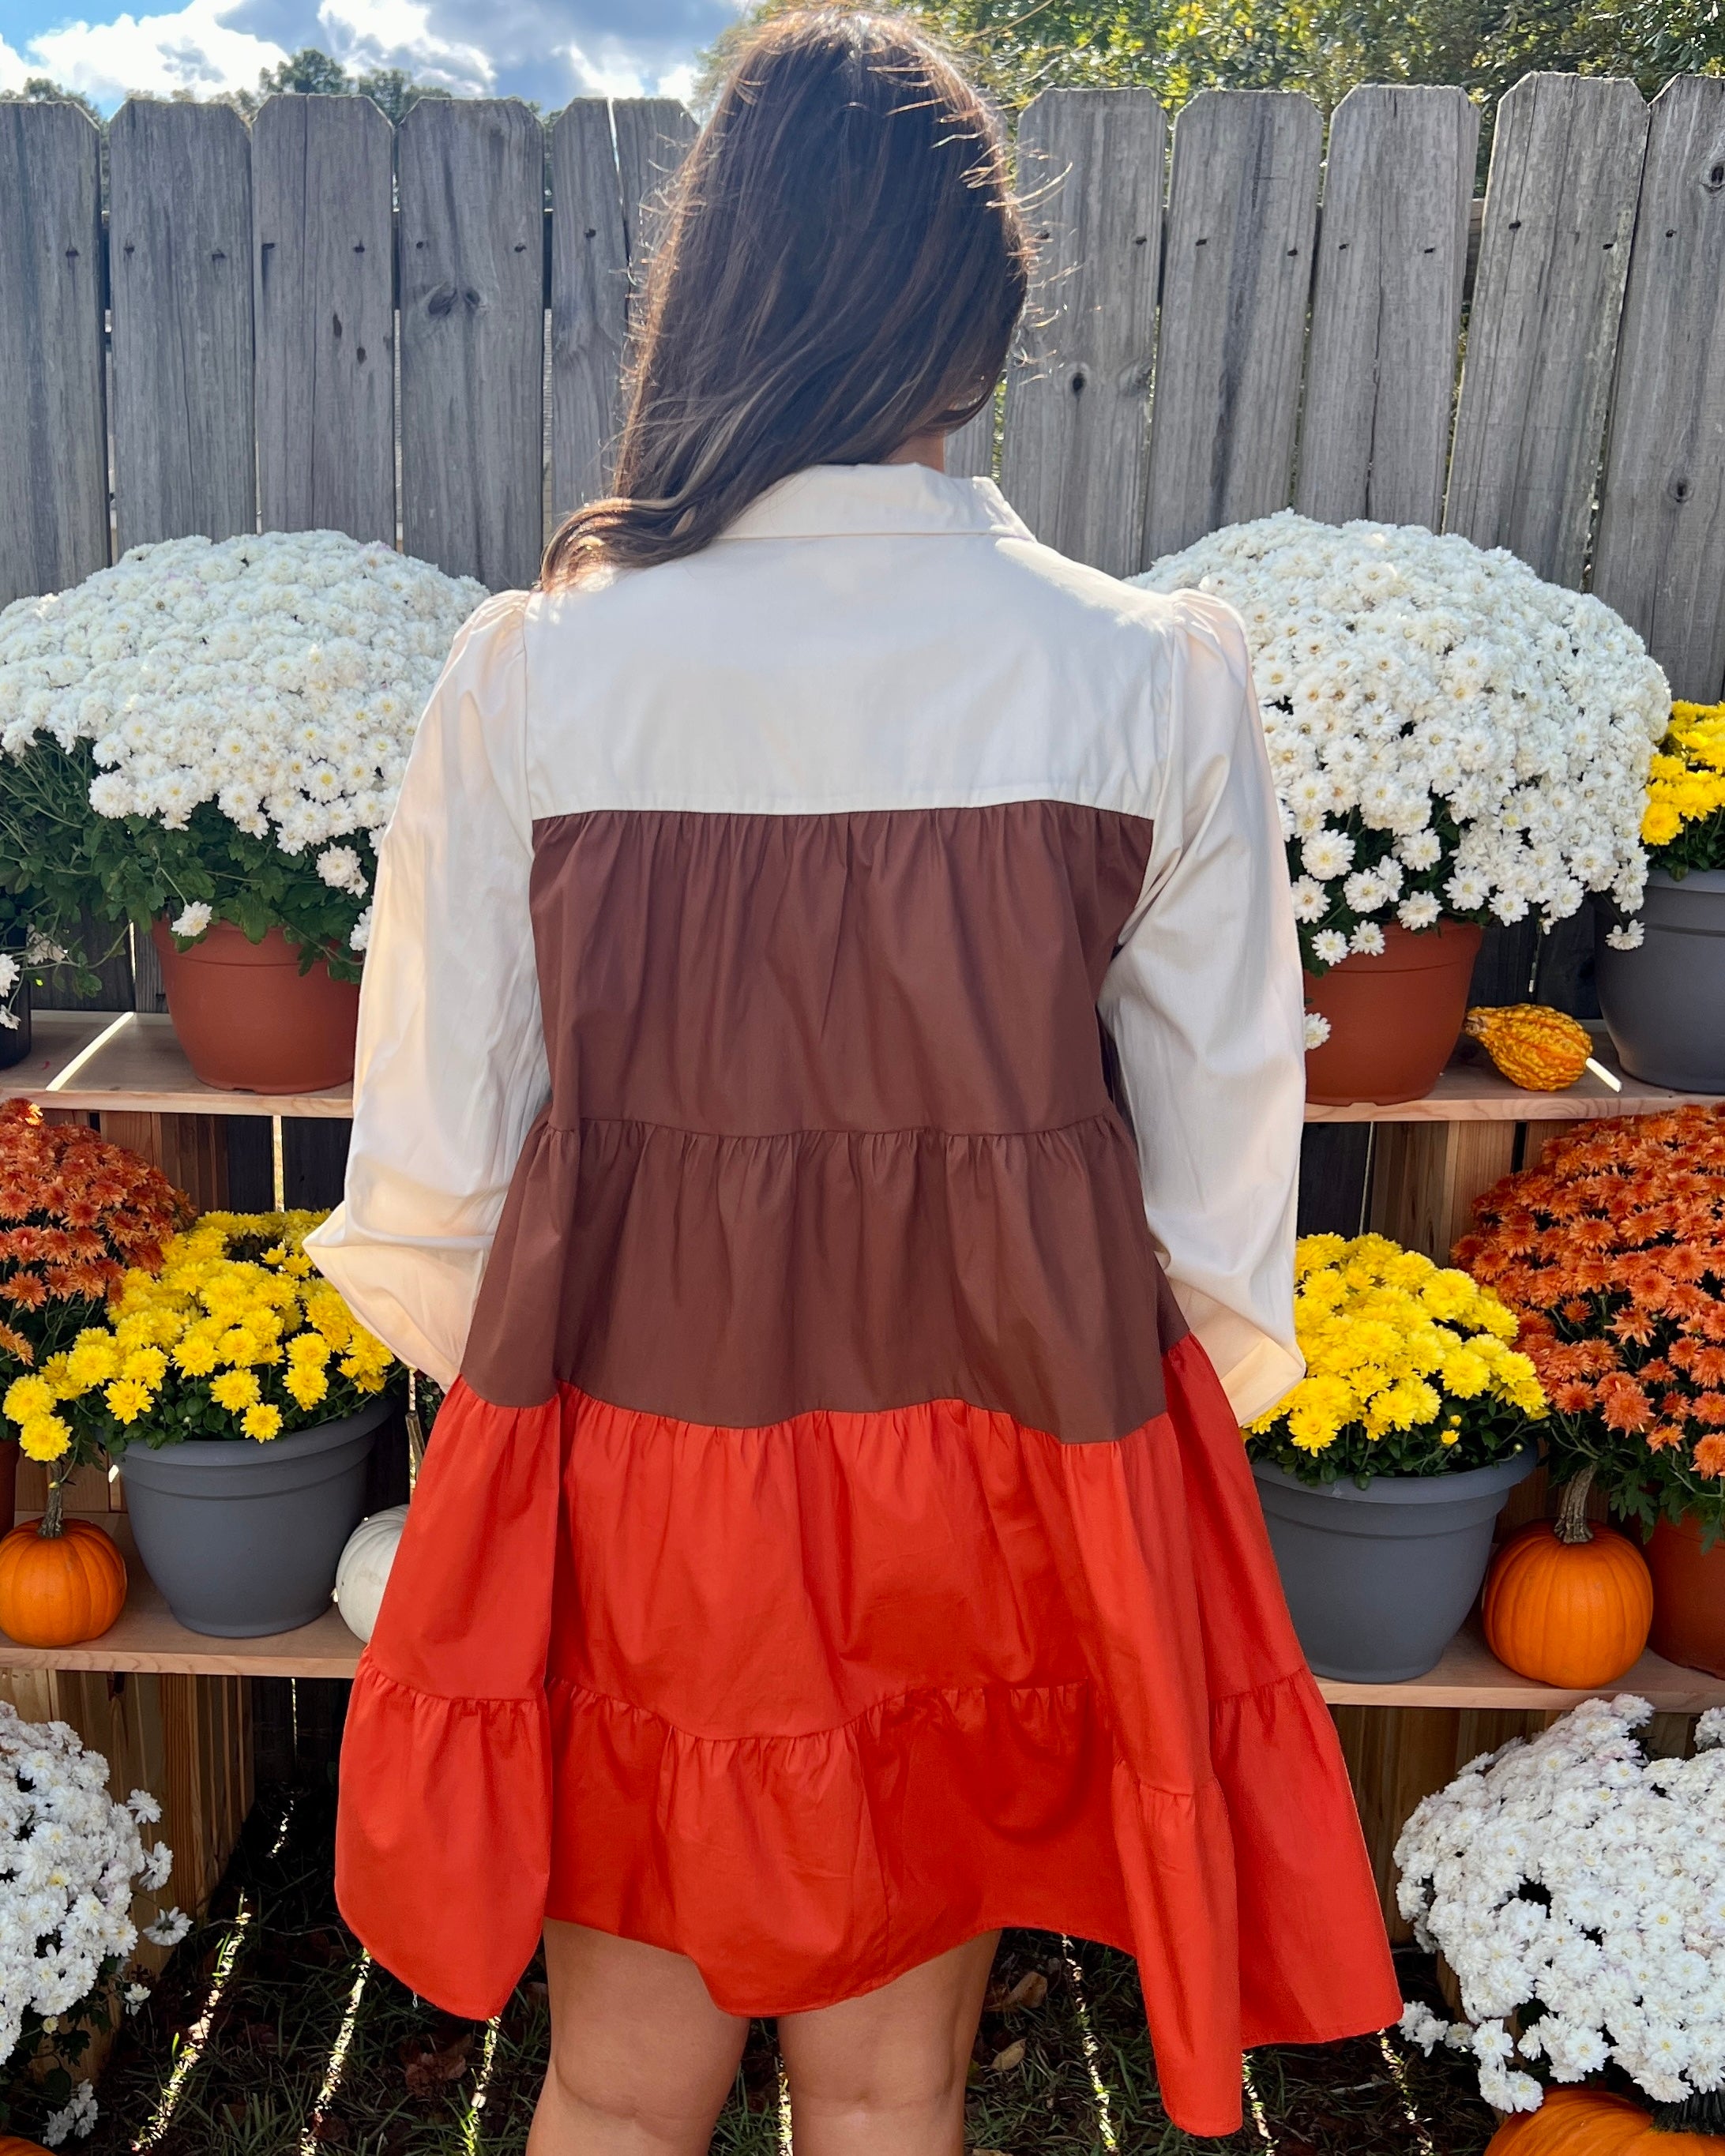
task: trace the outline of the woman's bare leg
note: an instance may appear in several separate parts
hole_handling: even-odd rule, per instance
[[[747,2020],[722,2013],[714,2004],[694,1963],[680,1955],[574,1924],[547,1922],[545,1950],[552,2028],[551,2064],[527,2143],[527,2156],[706,2156],[713,2127],[734,2081],[747,2031]]]
[[[972,2051],[999,1934],[993,1932],[919,1966],[880,1989],[824,2010],[778,2017],[778,2039],[790,2090],[795,2156],[963,2156],[964,2097]]]

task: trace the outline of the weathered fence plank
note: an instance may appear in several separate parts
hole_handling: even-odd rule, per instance
[[[6,388],[0,421],[0,607],[21,596],[63,589],[106,562],[109,535],[98,131],[76,107],[60,102],[15,100],[0,104],[0,381]]]
[[[945,441],[945,469],[951,475],[993,478],[996,468],[996,398],[992,398],[968,423],[947,435]]]
[[[1579,584],[1585,557],[1647,126],[1647,110],[1632,82],[1538,74],[1523,79],[1504,98],[1497,117],[1445,510],[1445,526],[1485,547],[1507,546],[1544,578]]]
[[[1322,131],[1317,108],[1303,96],[1275,92],[1213,91],[1195,97],[1175,121],[1161,316],[1151,415],[1144,561],[1147,562],[1222,526],[1271,513],[1290,501]]]
[[[696,122],[680,102],[668,99],[629,99],[616,100],[612,106],[628,254],[637,285],[655,241],[669,189],[697,131]]]
[[[1725,676],[1725,81],[1691,76],[1671,82],[1654,102],[1624,318],[1594,571],[1594,590],[1643,634],[1681,697],[1713,701]]]
[[[454,573],[474,575],[494,589],[531,584],[536,572],[542,538],[543,131],[532,112],[516,100],[426,100],[414,106],[398,131],[402,524],[405,549]]]
[[[573,100],[557,121],[551,138],[552,257],[551,288],[552,504],[553,521],[608,490],[610,453],[620,417],[620,382],[626,335],[629,268],[623,198],[608,103],[599,97]]]
[[[239,114],[226,105],[133,100],[121,107],[110,126],[110,242],[114,391],[115,495],[119,548],[197,532],[222,539],[256,528],[249,137]]]
[[[1042,541],[1117,575],[1137,568],[1142,531],[1146,416],[1159,268],[1166,117],[1150,90],[1043,91],[1021,116],[1018,138],[1019,187],[1027,194],[1040,253],[1036,284],[1024,331],[1009,367],[1002,447],[1002,485],[1009,498]]]
[[[1295,505],[1303,514],[1337,524],[1359,516],[1436,527],[1441,516],[1479,121],[1477,110],[1461,88],[1366,86],[1350,91],[1332,117],[1319,237]]]
[[[262,523],[266,530],[331,529],[393,543],[396,529],[394,432],[393,217],[393,135],[387,118],[367,97],[295,95],[271,97],[259,111],[252,129],[258,459]]]

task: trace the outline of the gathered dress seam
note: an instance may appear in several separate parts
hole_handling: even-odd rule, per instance
[[[1117,1111],[1108,1106],[1060,1124],[1008,1131],[951,1129],[931,1124],[888,1127],[807,1125],[768,1132],[728,1132],[702,1129],[644,1116],[583,1115],[573,1123],[557,1122],[547,1116],[542,1130],[578,1138],[583,1129],[597,1127],[634,1129],[728,1143],[761,1143],[809,1137],[865,1139],[910,1137],[965,1142],[998,1140],[1023,1142],[1058,1137],[1098,1125],[1107,1127],[1117,1122]]]

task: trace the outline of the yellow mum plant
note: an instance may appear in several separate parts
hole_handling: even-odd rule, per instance
[[[1500,1299],[1467,1276],[1374,1235],[1352,1240],[1327,1234],[1301,1238],[1296,1250],[1296,1325],[1307,1373],[1274,1411],[1248,1427],[1250,1452],[1308,1483],[1326,1484],[1347,1475],[1362,1487],[1378,1475],[1428,1476],[1481,1466],[1512,1451],[1548,1408],[1533,1362],[1514,1348],[1519,1321]]]
[[[1725,704],[1707,706],[1680,702],[1673,706],[1671,727],[1652,759],[1640,834],[1654,865],[1680,879],[1688,870],[1725,869]]]
[[[303,1250],[304,1237],[324,1214],[300,1212],[268,1214],[207,1214],[164,1245],[160,1273],[129,1270],[103,1323],[82,1329],[69,1347],[10,1385],[1,1404],[6,1415],[38,1434],[37,1458],[99,1447],[113,1457],[138,1440],[157,1448],[187,1439],[264,1440],[353,1414],[386,1387],[399,1370],[388,1348],[355,1322],[339,1293],[320,1276]]]

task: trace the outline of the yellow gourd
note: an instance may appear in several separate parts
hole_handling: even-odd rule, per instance
[[[1464,1031],[1482,1043],[1501,1074],[1522,1089],[1554,1091],[1565,1089],[1580,1078],[1593,1050],[1586,1029],[1573,1018],[1553,1009],[1532,1004],[1496,1008],[1475,1008],[1468,1011]]]

